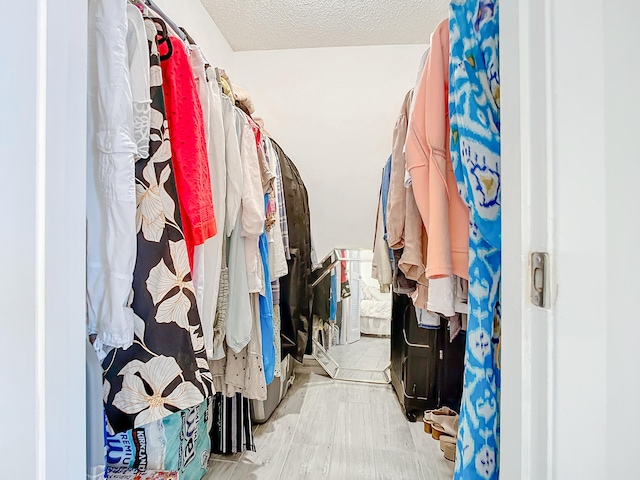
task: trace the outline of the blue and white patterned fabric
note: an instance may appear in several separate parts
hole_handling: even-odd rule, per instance
[[[454,480],[499,479],[499,411],[500,377],[497,341],[493,339],[499,335],[500,305],[501,249],[499,55],[498,0],[450,0],[450,89],[449,104],[451,120],[451,149],[453,166],[461,196],[470,209],[469,278],[469,313],[463,392],[457,448],[457,457]]]

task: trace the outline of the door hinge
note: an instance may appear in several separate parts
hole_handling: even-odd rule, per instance
[[[547,308],[547,268],[549,261],[549,257],[548,253],[540,252],[536,252],[531,255],[531,302],[536,306],[542,308]]]

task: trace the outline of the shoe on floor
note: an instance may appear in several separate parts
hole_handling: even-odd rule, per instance
[[[439,440],[440,444],[440,450],[444,452],[446,445],[451,444],[456,444],[458,438],[447,435],[441,435]]]
[[[456,458],[456,444],[454,443],[450,443],[445,445],[444,452],[444,458],[450,461],[455,462]]]
[[[437,420],[442,423],[433,423],[432,428],[432,437],[438,441],[442,435],[446,435],[452,437],[457,437],[458,431],[459,416],[449,416],[447,417],[441,417]]]
[[[455,411],[448,407],[444,406],[439,409],[433,410],[426,410],[423,415],[423,419],[424,429],[425,433],[432,434],[433,423],[443,424],[441,423],[447,423],[446,417],[457,417],[458,415]]]
[[[425,415],[423,418],[423,424],[425,433],[430,434],[432,434],[432,427],[434,422],[426,417],[426,412]]]

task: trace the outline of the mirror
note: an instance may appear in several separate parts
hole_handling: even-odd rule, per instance
[[[370,383],[386,384],[390,382],[390,373],[391,293],[382,293],[377,280],[372,277],[373,251],[364,249],[335,249],[321,261],[319,266],[312,275],[312,285],[314,297],[312,312],[313,316],[312,354],[330,376],[337,379]]]

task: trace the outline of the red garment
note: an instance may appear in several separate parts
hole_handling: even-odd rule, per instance
[[[261,131],[259,125],[255,122],[251,116],[247,115],[247,118],[256,138],[256,146],[258,150],[260,150],[261,140],[262,142]]]
[[[194,248],[217,234],[217,229],[212,194],[203,113],[193,72],[183,42],[175,37],[170,37],[172,52],[170,57],[162,60],[163,87],[166,106],[166,114],[169,128],[172,158],[183,230],[190,263],[193,270]],[[168,45],[164,41],[160,46],[160,54],[164,57],[168,52]]]

